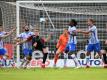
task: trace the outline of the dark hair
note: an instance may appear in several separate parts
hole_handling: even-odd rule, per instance
[[[77,21],[75,19],[71,19],[71,22],[73,22],[73,25],[76,26],[77,25]]]
[[[3,25],[1,24],[0,24],[1,27]]]

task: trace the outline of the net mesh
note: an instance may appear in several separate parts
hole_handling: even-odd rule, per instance
[[[50,3],[52,4],[46,3],[42,3],[43,2],[39,3],[20,3],[20,25],[24,22],[25,25],[27,23],[33,26],[35,25],[40,27],[42,36],[46,37],[49,34],[45,33],[48,32],[54,29],[55,34],[52,39],[47,45],[49,47],[50,51],[50,52],[54,52],[55,46],[56,43],[59,36],[63,31],[64,28],[68,28],[69,21],[72,19],[76,19],[78,21],[78,25],[77,27],[78,29],[82,29],[87,30],[88,27],[87,26],[86,22],[88,18],[92,18],[95,19],[96,23],[96,25],[98,28],[98,35],[100,39],[102,47],[104,47],[104,41],[106,37],[105,31],[106,31],[107,14],[107,6],[106,8],[107,3]],[[82,50],[84,50],[87,43],[88,37],[84,36],[80,34],[78,36],[78,42],[77,51]],[[48,21],[46,22],[40,22],[40,18],[48,19]],[[49,20],[48,16],[49,15],[50,19],[51,17],[52,23],[54,24],[55,30],[52,26],[51,22]],[[50,54],[50,58],[53,58],[53,56],[54,55]],[[46,11],[48,12],[48,15],[47,16]],[[21,21],[22,19],[23,21]]]

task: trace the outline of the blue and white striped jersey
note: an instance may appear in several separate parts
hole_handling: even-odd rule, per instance
[[[91,28],[89,25],[89,30],[91,33],[89,37],[89,44],[94,44],[99,43],[99,41],[97,33],[97,29],[95,25],[94,24]]]
[[[70,34],[69,40],[68,43],[70,43],[77,44],[77,40],[76,36],[71,35],[74,34],[72,33],[76,31],[76,27],[74,25],[73,27],[69,26],[68,30]]]
[[[34,33],[29,31],[30,32],[24,32],[19,35],[18,38],[22,38],[20,39],[24,40],[33,35],[34,35]],[[32,43],[30,42],[26,42],[22,44],[22,48],[24,49],[27,48],[31,49],[32,47]]]

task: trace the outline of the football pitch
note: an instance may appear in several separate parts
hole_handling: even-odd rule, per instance
[[[32,69],[15,69],[9,68],[7,69],[0,69],[0,80],[107,80],[107,69],[101,68],[93,68],[83,69],[85,68],[78,69],[68,68],[58,69],[58,68],[56,69],[52,68],[42,69],[38,68]]]

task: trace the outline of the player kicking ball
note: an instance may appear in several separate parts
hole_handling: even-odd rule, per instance
[[[54,59],[54,67],[56,67],[56,64],[60,54],[64,52],[67,44],[68,42],[69,36],[67,28],[66,30],[65,28],[62,35],[60,35],[56,48],[57,48],[57,49]]]
[[[92,19],[88,19],[87,23],[89,27],[89,28],[87,31],[79,30],[76,31],[84,34],[88,34],[89,36],[89,40],[87,41],[89,41],[87,49],[86,58],[86,68],[89,68],[90,66],[90,53],[93,51],[97,52],[101,58],[102,53],[101,55],[101,52],[100,41],[99,41],[97,33],[99,33],[97,31],[97,27],[95,25],[95,21]]]

